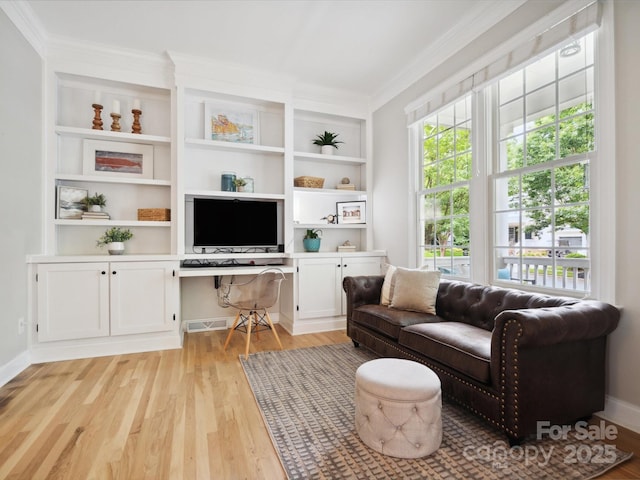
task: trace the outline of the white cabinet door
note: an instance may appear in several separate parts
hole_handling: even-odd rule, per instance
[[[342,308],[342,314],[346,314],[346,295],[342,287],[342,280],[348,276],[356,276],[381,275],[381,261],[380,257],[342,257],[341,261],[342,265],[342,277],[340,281],[341,302]]]
[[[38,322],[38,341],[42,342],[105,336],[109,335],[109,263],[40,264],[37,268]]]
[[[298,284],[299,290],[298,295],[299,319],[338,316],[343,315],[346,311],[346,297],[342,288],[342,281],[345,276],[380,275],[380,257],[357,257],[332,257],[312,259],[299,259]]]
[[[341,262],[339,257],[328,257],[330,258],[301,259],[298,264],[299,270],[297,275],[299,288],[298,295],[299,319],[335,316],[341,314],[341,296],[338,288],[341,278]]]
[[[121,335],[165,331],[171,330],[175,324],[175,286],[177,279],[175,275],[175,266],[173,262],[115,262],[110,264],[111,300],[111,335]]]
[[[380,257],[341,257],[342,269],[342,277],[350,276],[373,275],[381,275],[381,262]]]

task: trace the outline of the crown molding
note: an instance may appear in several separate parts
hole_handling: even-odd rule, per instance
[[[262,70],[248,68],[241,65],[221,62],[198,56],[168,50],[167,55],[171,62],[175,73],[175,84],[202,90],[217,91],[228,95],[249,96],[261,96],[272,101],[283,102],[289,99],[294,79],[289,76],[276,74]]]
[[[469,11],[460,21],[436,42],[428,46],[417,56],[415,60],[371,97],[371,106],[373,111],[379,108],[433,70],[465,46],[484,33],[529,0],[515,0],[507,2],[500,0],[492,0],[488,2],[477,2],[477,6]]]
[[[0,7],[41,58],[44,59],[47,53],[47,39],[44,27],[42,25],[27,2],[7,1],[0,1]]]
[[[109,80],[143,84],[160,88],[170,88],[173,84],[173,71],[166,55],[162,55],[130,49],[118,48],[102,44],[87,42],[80,43],[70,38],[57,36],[51,36],[47,50],[47,62],[51,69],[81,75],[98,77]]]

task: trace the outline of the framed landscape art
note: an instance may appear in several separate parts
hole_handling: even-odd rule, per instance
[[[56,196],[56,210],[58,219],[81,219],[85,208],[85,201],[88,196],[88,190],[84,189],[61,185],[57,187]]]
[[[137,177],[143,179],[153,179],[153,146],[140,144],[92,140],[84,140],[83,165],[83,175],[99,175],[125,177]]]
[[[259,130],[258,111],[249,109],[240,109],[223,105],[217,105],[213,103],[204,103],[204,131],[206,140],[220,141],[238,143],[259,144]]]

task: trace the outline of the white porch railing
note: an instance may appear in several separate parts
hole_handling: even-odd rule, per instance
[[[528,257],[509,256],[500,258],[498,269],[508,269],[509,275],[508,280],[555,288],[559,288],[582,291],[589,291],[590,270],[588,258],[574,258]]]
[[[546,287],[572,290],[585,292],[590,291],[590,271],[588,258],[567,258],[559,257],[555,258],[534,256],[530,257],[522,257],[522,263],[520,267],[520,257],[516,256],[500,257],[498,264],[498,279],[503,280]],[[453,257],[425,257],[424,264],[439,270],[446,274],[465,277],[469,275],[470,267],[470,256],[455,256]],[[553,271],[555,266],[555,276]]]

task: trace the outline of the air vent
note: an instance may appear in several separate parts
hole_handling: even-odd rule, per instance
[[[225,319],[220,319],[218,320],[188,320],[184,322],[184,328],[187,333],[196,332],[216,330],[227,329],[227,323]]]

